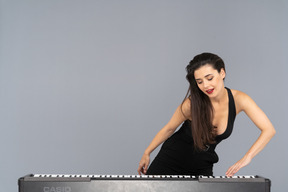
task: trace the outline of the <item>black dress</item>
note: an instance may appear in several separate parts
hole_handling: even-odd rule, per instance
[[[206,175],[208,176],[213,175],[213,164],[218,162],[218,156],[215,151],[216,145],[220,143],[222,140],[227,138],[231,135],[236,114],[234,99],[230,89],[226,88],[228,93],[229,101],[229,109],[227,127],[224,133],[220,135],[216,136],[216,144],[206,145],[207,149],[204,151],[198,151],[194,150],[194,146],[193,139],[191,134],[191,130],[190,121],[186,120],[182,125],[180,129],[164,142],[159,152],[151,164],[147,171],[146,175]]]

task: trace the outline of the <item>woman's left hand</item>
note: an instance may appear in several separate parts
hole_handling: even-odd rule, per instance
[[[229,177],[234,175],[237,172],[243,167],[247,165],[251,162],[252,158],[248,157],[249,156],[244,156],[243,158],[233,165],[227,170],[226,175],[227,176]]]

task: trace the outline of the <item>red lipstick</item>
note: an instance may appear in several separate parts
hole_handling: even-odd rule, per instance
[[[212,94],[214,90],[215,89],[208,89],[210,90],[206,90],[206,91],[208,94]]]

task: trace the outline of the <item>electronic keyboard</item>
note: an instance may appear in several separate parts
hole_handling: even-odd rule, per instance
[[[18,179],[19,192],[163,192],[217,192],[270,192],[271,182],[269,179],[257,175],[255,176],[234,176],[230,177],[224,176],[201,176],[179,175],[88,175],[70,174],[72,175],[64,174],[30,174]]]

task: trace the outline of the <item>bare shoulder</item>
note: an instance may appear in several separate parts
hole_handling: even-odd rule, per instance
[[[260,130],[267,130],[271,131],[271,135],[274,135],[275,133],[274,127],[266,115],[262,110],[256,103],[252,98],[245,93],[237,90],[231,90],[233,95],[236,107],[236,111],[239,112],[243,111],[254,123]]]
[[[242,111],[245,110],[246,107],[252,104],[256,104],[255,103],[251,97],[245,93],[241,91],[237,90],[231,89],[232,95],[233,95],[236,107],[237,114]]]
[[[186,118],[192,120],[190,119],[191,115],[191,100],[188,98],[186,98],[182,104],[181,109],[183,113],[183,114]]]
[[[241,91],[233,89],[231,89],[231,91],[235,100],[240,99],[244,99],[250,96],[247,95],[247,94]]]

